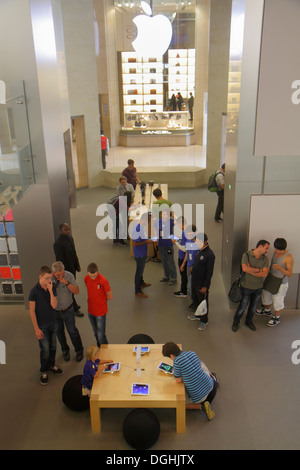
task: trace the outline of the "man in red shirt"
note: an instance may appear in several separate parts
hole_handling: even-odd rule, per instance
[[[88,316],[99,348],[102,344],[108,344],[106,333],[106,315],[108,310],[107,305],[107,301],[113,299],[113,297],[109,283],[106,278],[99,273],[97,265],[94,263],[90,263],[87,268],[88,274],[85,276],[84,281],[86,285],[88,297]]]
[[[109,143],[108,139],[104,136],[104,132],[105,131],[101,130],[101,145],[102,163],[103,169],[107,168],[106,167],[106,156],[108,155],[109,147]]]

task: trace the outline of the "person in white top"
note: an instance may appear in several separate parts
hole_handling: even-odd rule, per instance
[[[272,317],[267,324],[269,326],[277,326],[280,322],[280,315],[284,308],[284,300],[288,290],[288,279],[293,275],[293,267],[294,261],[292,256],[287,249],[287,241],[283,238],[277,238],[274,242],[274,251],[270,268],[270,275],[273,280],[272,284],[267,285],[266,280],[262,293],[262,300],[263,308],[256,311],[258,315],[263,315]],[[271,308],[272,304],[276,314],[272,316]]]

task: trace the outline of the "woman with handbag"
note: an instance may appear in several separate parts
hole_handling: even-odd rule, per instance
[[[288,288],[288,278],[292,276],[294,263],[292,255],[287,250],[287,241],[283,238],[277,238],[274,242],[274,251],[268,276],[265,280],[262,293],[262,299],[263,309],[255,311],[258,315],[273,316],[267,323],[268,326],[275,326],[280,323],[280,315],[284,307],[284,301]],[[275,310],[275,316],[271,315],[271,309],[272,303]]]

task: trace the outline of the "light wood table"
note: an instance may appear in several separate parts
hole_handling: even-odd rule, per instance
[[[107,345],[101,345],[101,350],[100,355],[101,359],[111,359],[116,362],[120,362],[121,366],[120,371],[113,373],[102,373],[99,377],[94,379],[90,400],[90,408],[91,428],[93,433],[101,433],[101,408],[176,408],[176,429],[177,433],[185,433],[186,412],[185,405],[185,389],[183,383],[176,383],[173,375],[166,374],[158,370],[157,368],[161,361],[172,364],[171,360],[162,356],[162,344],[151,344],[149,353],[142,355],[139,363],[136,362],[136,354],[132,351],[135,345],[131,344],[111,344]],[[131,396],[131,387],[133,383],[145,383],[150,385],[150,392],[149,396]],[[139,377],[137,369],[141,369]]]

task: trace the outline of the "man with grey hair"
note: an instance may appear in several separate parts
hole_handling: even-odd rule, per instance
[[[79,292],[79,288],[73,274],[65,270],[63,263],[59,261],[52,264],[52,275],[56,286],[57,300],[57,305],[56,309],[57,317],[57,337],[61,345],[63,356],[66,361],[70,360],[69,346],[68,346],[65,334],[65,325],[68,332],[76,353],[76,359],[79,363],[83,358],[83,348],[81,338],[78,330],[75,324],[75,313],[73,303],[73,295],[77,295]]]
[[[133,184],[131,184],[127,182],[127,178],[125,176],[121,176],[119,179],[119,184],[116,189],[116,194],[119,196],[124,196],[125,192],[130,192],[132,195],[132,200],[133,200],[135,195],[135,191],[132,185]]]

